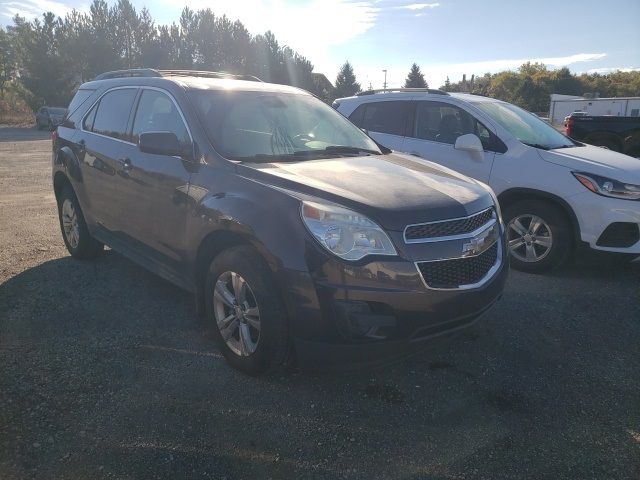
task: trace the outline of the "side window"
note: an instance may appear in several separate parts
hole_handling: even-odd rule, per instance
[[[361,128],[362,128],[363,122],[364,112],[366,108],[367,104],[366,103],[357,107],[348,118],[353,123],[357,126]]]
[[[453,105],[440,102],[418,102],[416,110],[416,116],[413,136],[416,138],[450,144],[454,144],[456,139],[462,135],[470,133],[476,133],[474,130],[474,119],[465,111]]]
[[[168,131],[174,133],[183,146],[190,145],[190,140],[188,131],[180,114],[170,97],[160,91],[145,89],[142,93],[137,109],[133,125],[132,141],[137,143],[140,134],[146,132],[151,132]]]
[[[99,104],[100,103],[96,103],[91,110],[86,116],[83,122],[83,124],[82,128],[86,131],[92,131],[97,109]]]
[[[83,89],[79,89],[74,96],[69,105],[67,111],[68,116],[72,115],[77,109],[87,101],[91,96],[94,92],[94,90]]]
[[[405,134],[405,130],[409,114],[411,102],[405,101],[386,101],[380,102],[366,103],[363,118],[362,127],[373,132],[384,133],[403,136]]]
[[[113,90],[107,93],[102,97],[99,103],[91,131],[103,135],[117,139],[128,140],[126,133],[128,121],[131,109],[136,93],[136,89],[130,88]],[[87,119],[91,116],[90,114]]]

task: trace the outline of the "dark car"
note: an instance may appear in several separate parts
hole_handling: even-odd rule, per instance
[[[42,106],[36,114],[36,127],[40,130],[47,128],[47,129],[52,130],[63,121],[64,116],[66,112],[65,108],[56,107],[52,107]]]
[[[443,167],[384,149],[334,110],[303,90],[247,78],[204,72],[137,70],[105,74],[81,86],[69,108],[69,115],[53,137],[53,178],[64,241],[71,255],[82,260],[98,256],[106,244],[173,283],[194,293],[198,311],[206,320],[230,364],[253,375],[286,365],[295,355],[303,366],[327,368],[376,362],[410,352],[430,338],[471,325],[501,297],[508,269],[503,226],[493,193],[486,186]]]
[[[599,146],[634,157],[640,157],[640,117],[598,116],[587,115],[577,116],[571,115],[565,124],[565,131],[566,135],[576,140],[589,144]]]

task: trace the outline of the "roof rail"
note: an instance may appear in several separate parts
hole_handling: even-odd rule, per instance
[[[412,92],[422,92],[431,94],[444,95],[449,95],[449,93],[441,90],[436,89],[422,88],[388,88],[386,89],[379,89],[367,90],[357,93],[356,96],[372,95],[373,94],[381,93]]]
[[[239,75],[222,72],[203,71],[193,70],[159,70],[148,68],[140,68],[138,69],[131,69],[111,71],[103,73],[95,77],[94,80],[100,80],[133,77],[153,77],[176,76],[184,76],[214,78],[226,78],[231,79],[263,82],[259,78],[249,75]]]
[[[118,78],[133,77],[157,77],[161,76],[158,71],[150,68],[141,68],[139,69],[131,69],[111,71],[103,73],[95,77],[94,80],[101,80]]]
[[[255,76],[243,74],[235,74],[223,72],[204,71],[192,70],[158,70],[158,73],[162,76],[187,76],[211,78],[227,78],[239,80],[253,81],[262,82],[262,80]]]

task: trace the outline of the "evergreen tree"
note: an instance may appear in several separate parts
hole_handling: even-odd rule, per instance
[[[356,82],[356,78],[351,65],[347,60],[341,68],[337,76],[335,84],[335,94],[336,98],[352,96],[361,91],[361,87],[359,83]]]
[[[419,66],[414,62],[406,79],[404,87],[407,88],[428,88],[428,84],[425,79],[423,74],[420,70]]]

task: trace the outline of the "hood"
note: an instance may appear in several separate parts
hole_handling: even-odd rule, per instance
[[[599,147],[588,145],[571,148],[550,150],[546,151],[542,150],[538,150],[542,158],[548,162],[563,166],[575,171],[579,171],[587,173],[591,173],[618,180],[633,183],[640,183],[640,160],[614,151]]]
[[[284,163],[254,164],[244,163],[238,165],[239,174],[262,183],[279,187],[306,197],[312,197],[345,206],[367,216],[389,230],[402,231],[408,224],[463,217],[487,208],[493,204],[492,196],[487,189],[475,181],[444,167],[406,155],[392,153],[388,155],[374,155]]]

